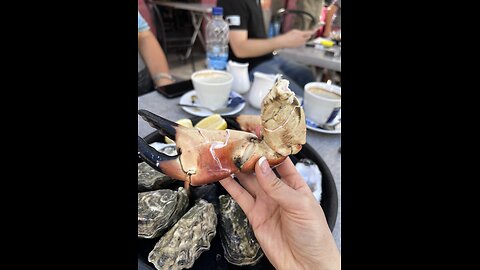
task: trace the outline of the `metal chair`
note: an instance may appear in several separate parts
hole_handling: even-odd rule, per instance
[[[272,35],[275,36],[289,31],[295,28],[301,30],[315,29],[314,28],[320,25],[317,18],[316,18],[311,14],[305,11],[301,10],[297,10],[281,8],[275,14],[272,18],[272,27],[271,31],[273,31]]]
[[[166,55],[173,53],[179,54],[180,59],[186,62],[188,60],[186,56],[187,52],[193,49],[194,44],[191,44],[191,37],[192,35],[191,24],[188,24],[190,28],[180,28],[178,25],[178,21],[174,20],[166,20],[160,9],[150,0],[146,0],[146,4],[152,12],[152,16],[156,26],[156,35],[159,42]],[[195,62],[193,53],[189,53],[188,56],[189,57],[192,65],[192,70],[195,71]]]

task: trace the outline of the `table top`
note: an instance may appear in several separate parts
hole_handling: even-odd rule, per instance
[[[337,218],[333,233],[335,241],[341,251],[341,177],[341,155],[338,150],[341,145],[341,134],[326,134],[317,132],[307,129],[307,143],[315,149],[325,162],[331,171],[335,182],[338,194],[339,206]],[[156,91],[138,97],[138,109],[145,109],[170,120],[175,121],[182,118],[188,118],[193,117],[177,105],[181,97],[168,99]],[[154,131],[139,115],[138,118],[138,135],[144,137]],[[239,114],[260,114],[260,110],[253,107],[247,103],[245,107]],[[243,96],[248,96],[248,93]]]
[[[211,13],[212,9],[215,5],[211,4],[201,3],[194,3],[174,2],[154,1],[152,2],[157,5],[163,6],[192,11],[207,13]]]
[[[288,59],[296,61],[303,64],[316,66],[333,70],[337,71],[341,71],[341,57],[337,57],[329,56],[325,55],[325,51],[312,47],[303,46],[296,48],[289,48],[281,49],[278,53]]]

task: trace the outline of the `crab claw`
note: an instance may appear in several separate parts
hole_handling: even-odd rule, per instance
[[[179,155],[174,156],[170,156],[160,152],[146,143],[141,137],[138,137],[138,153],[139,157],[149,165],[159,171],[168,175],[173,178],[180,179],[184,179],[184,175],[181,170],[181,165],[179,159]]]
[[[297,153],[305,142],[306,132],[305,121],[303,110],[293,94],[288,88],[288,81],[282,80],[277,82],[264,100],[261,118],[253,117],[245,122],[251,122],[255,130],[259,129],[258,123],[261,123],[262,135],[261,139],[252,133],[235,130],[206,130],[198,128],[188,128],[177,124],[145,110],[139,110],[139,114],[153,127],[157,129],[163,135],[168,137],[176,142],[178,156],[168,156],[157,151],[148,145],[140,137],[138,141],[139,154],[148,164],[173,178],[187,182],[194,187],[220,180],[237,172],[253,172],[256,162],[264,155],[271,166],[275,166],[284,160],[288,155]]]
[[[172,140],[175,140],[176,130],[176,128],[180,125],[176,123],[163,118],[149,111],[141,109],[142,110],[138,110],[138,114],[146,121],[150,124],[150,126],[156,129],[160,132],[161,135],[166,136]]]
[[[178,156],[168,156],[159,152],[149,145],[141,138],[138,139],[138,147],[139,155],[151,166],[171,177],[180,180],[188,182],[193,186],[198,186],[220,180],[232,174],[240,171],[245,172],[249,172],[253,171],[257,160],[262,156],[266,156],[271,165],[278,164],[286,158],[278,154],[273,151],[253,134],[246,132],[234,130],[207,130],[196,128],[189,128],[179,125],[147,111],[139,111],[140,115],[163,135],[176,141]]]
[[[243,114],[238,116],[235,119],[236,121],[239,125],[241,130],[249,132],[254,133],[259,137],[262,137],[262,121],[260,115],[247,115]]]

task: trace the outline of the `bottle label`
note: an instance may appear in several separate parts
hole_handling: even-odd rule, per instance
[[[229,54],[216,54],[208,53],[207,56],[207,64],[209,69],[221,70],[225,70],[227,65],[228,55]]]
[[[231,16],[226,16],[226,18],[225,19],[230,26],[240,26],[241,22],[240,17],[239,15],[229,15]]]

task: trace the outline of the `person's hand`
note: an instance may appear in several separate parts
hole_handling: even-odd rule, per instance
[[[155,88],[159,88],[158,87],[174,83],[175,81],[168,78],[161,78],[153,82],[155,83]]]
[[[278,36],[279,40],[279,45],[283,48],[291,48],[298,47],[303,45],[315,34],[315,30],[311,30],[303,31],[295,29],[294,29],[282,35]]]
[[[239,173],[237,174],[240,184],[230,177],[224,179],[220,181],[223,186],[240,206],[245,213],[254,231],[255,235],[265,254],[276,269],[340,269],[340,255],[328,226],[322,209],[309,188],[289,158],[276,168],[282,179],[278,179],[263,156],[255,166],[256,175]]]

